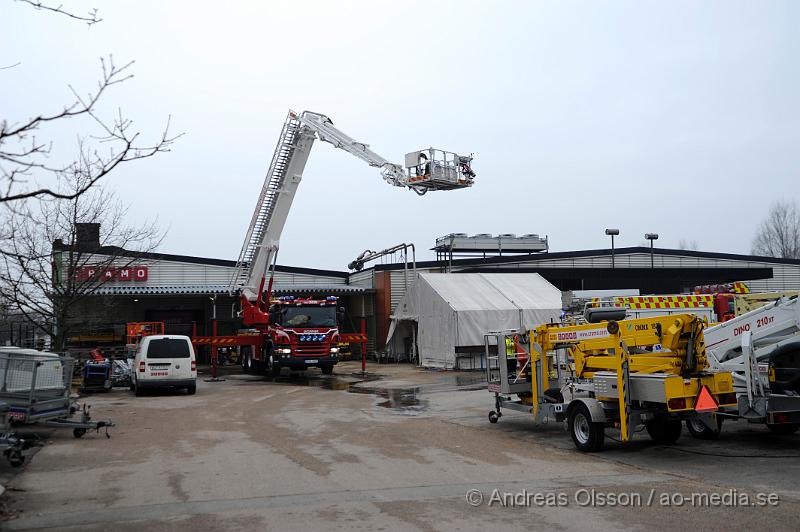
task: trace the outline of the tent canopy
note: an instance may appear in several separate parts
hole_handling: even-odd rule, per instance
[[[561,309],[561,292],[538,274],[523,273],[515,274],[494,274],[474,273],[452,274],[421,273],[414,284],[400,301],[393,315],[390,337],[397,331],[397,323],[406,320],[417,322],[417,343],[421,362],[424,366],[452,368],[455,364],[455,347],[470,347],[483,346],[483,337],[488,331],[530,328],[560,317]]]

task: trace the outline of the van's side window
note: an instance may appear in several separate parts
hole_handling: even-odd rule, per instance
[[[147,358],[190,358],[190,350],[188,342],[182,339],[176,339],[164,338],[162,339],[153,339],[149,342],[146,355]]]

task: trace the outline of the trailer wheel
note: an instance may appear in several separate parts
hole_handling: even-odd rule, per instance
[[[718,438],[721,432],[722,423],[723,421],[721,417],[715,416],[716,422],[716,429],[709,428],[699,419],[695,418],[686,420],[686,426],[689,433],[695,438],[705,440],[714,440]]]
[[[581,403],[570,410],[568,420],[568,429],[575,445],[580,451],[587,452],[596,452],[602,450],[604,443],[604,423],[593,422],[588,408],[585,404]]]
[[[652,440],[658,443],[668,445],[675,444],[680,437],[682,429],[682,425],[681,421],[676,419],[656,418],[645,423],[645,427]]]
[[[9,451],[7,458],[10,466],[16,468],[21,466],[25,463],[25,458],[21,451],[17,449]]]
[[[490,411],[488,415],[488,420],[489,418],[490,423],[497,423],[499,419],[499,417],[498,413],[494,411]]]
[[[87,430],[86,428],[74,428],[73,431],[73,435],[74,437],[79,439],[81,438],[86,434]]]
[[[800,428],[800,423],[774,424],[769,424],[768,422],[767,426],[774,434],[781,435],[790,435],[796,433]]]

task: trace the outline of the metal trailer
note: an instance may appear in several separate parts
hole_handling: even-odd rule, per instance
[[[714,423],[712,414],[718,407],[736,405],[731,373],[723,371],[708,371],[701,333],[705,322],[692,315],[679,315],[571,326],[543,325],[533,331],[499,331],[484,336],[488,390],[495,395],[495,409],[489,413],[489,421],[496,424],[505,408],[532,414],[536,425],[552,421],[567,422],[567,428],[578,450],[589,452],[602,450],[606,428],[620,429],[622,443],[630,441],[637,427],[643,426],[654,441],[671,445],[680,437],[682,421],[696,419],[710,426]]]
[[[81,408],[77,403],[77,397],[71,394],[72,377],[75,360],[71,358],[34,350],[14,348],[0,348],[0,400],[9,406],[8,417],[11,424],[39,424],[50,427],[61,428],[71,428],[75,437],[80,438],[90,429],[99,431],[102,427],[106,429],[106,436],[110,438],[107,428],[115,425],[110,420],[92,421],[87,405]]]
[[[779,298],[770,303],[725,322],[706,329],[705,334],[706,346],[710,367],[731,372],[738,401],[734,407],[720,409],[716,416],[716,424],[709,426],[688,422],[687,427],[693,436],[703,439],[714,439],[718,437],[724,420],[746,419],[749,423],[764,424],[775,434],[791,434],[800,429],[800,325],[800,299],[796,296],[788,298]]]

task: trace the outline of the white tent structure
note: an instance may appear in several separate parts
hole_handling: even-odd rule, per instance
[[[470,359],[483,352],[484,334],[490,331],[530,328],[560,318],[562,303],[561,292],[538,274],[530,273],[495,274],[475,273],[452,274],[420,273],[416,281],[399,302],[392,317],[387,341],[388,351],[398,354],[409,350],[409,345],[415,341],[422,367],[456,368],[457,353],[471,353]]]

